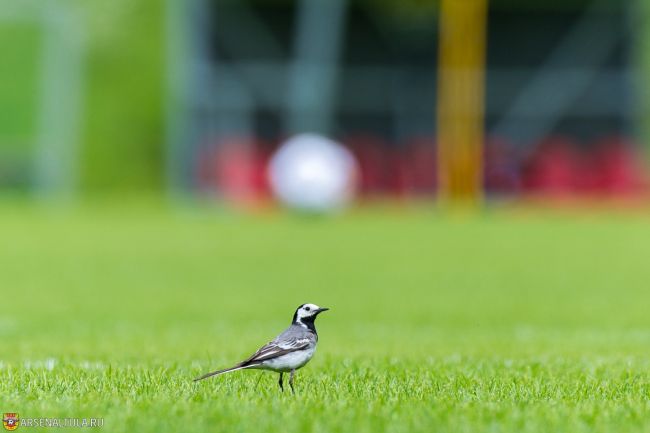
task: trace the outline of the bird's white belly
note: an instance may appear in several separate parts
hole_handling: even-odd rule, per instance
[[[314,346],[307,349],[289,353],[273,359],[264,362],[260,367],[266,369],[281,372],[288,372],[294,369],[298,369],[302,367],[312,358],[315,351],[315,346]]]

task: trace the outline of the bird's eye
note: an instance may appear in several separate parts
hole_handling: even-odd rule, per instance
[[[306,312],[307,311],[310,311],[310,307],[305,307]]]

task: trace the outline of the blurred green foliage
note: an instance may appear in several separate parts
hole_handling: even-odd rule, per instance
[[[161,190],[164,129],[163,114],[165,69],[164,64],[164,0],[115,0],[108,2],[90,2],[79,0],[53,0],[46,9],[37,3],[11,4],[12,10],[0,22],[0,105],[2,112],[0,119],[0,181],[3,185],[20,183],[29,186],[33,161],[33,148],[40,133],[47,135],[48,131],[39,131],[40,100],[44,83],[43,40],[47,36],[41,14],[64,12],[74,16],[84,30],[85,55],[81,86],[82,101],[80,177],[82,190],[89,193],[134,190],[154,191]]]
[[[164,65],[164,0],[114,0],[110,2],[77,2],[87,18],[88,48],[86,111],[82,176],[82,183],[85,190],[90,192],[140,190],[159,190],[162,185],[162,167],[164,131],[163,115],[165,70]]]
[[[33,170],[31,165],[34,145],[34,132],[38,126],[38,113],[39,99],[38,94],[42,79],[39,67],[42,35],[39,27],[31,23],[16,23],[0,23],[0,181],[0,185],[8,185],[18,189],[28,189]]]
[[[39,27],[29,23],[7,23],[0,26],[0,47],[2,71],[0,82],[0,107],[11,107],[11,109],[3,109],[0,118],[0,138],[3,144],[2,149],[3,155],[8,149],[25,152],[29,151],[32,133],[36,127],[37,118],[35,114],[38,107],[37,90],[40,85],[39,64],[41,43],[41,33]]]

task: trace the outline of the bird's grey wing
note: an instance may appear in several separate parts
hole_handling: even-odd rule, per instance
[[[263,362],[295,351],[307,349],[313,340],[305,336],[282,339],[278,338],[268,343],[262,347],[253,355],[239,364],[242,366]]]

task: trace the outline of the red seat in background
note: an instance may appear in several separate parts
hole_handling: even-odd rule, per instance
[[[643,159],[632,142],[623,137],[606,137],[594,143],[594,157],[599,171],[598,186],[601,192],[617,196],[621,195],[626,196],[642,193],[648,186],[647,175],[644,169]]]
[[[522,165],[522,183],[525,192],[529,194],[537,194],[563,197],[572,195],[576,188],[576,180],[580,170],[580,161],[576,143],[565,137],[550,137],[540,142],[525,159]]]
[[[363,197],[376,196],[385,193],[388,175],[388,159],[386,153],[388,146],[386,142],[380,138],[372,135],[359,134],[345,137],[342,141],[345,146],[353,152],[357,160],[360,172],[359,187],[359,192]]]
[[[198,156],[198,181],[201,191],[209,195],[216,195],[233,204],[246,206],[259,204],[269,198],[269,187],[266,172],[266,168],[270,147],[268,143],[261,139],[231,136],[213,140]]]
[[[522,159],[519,151],[511,142],[499,137],[490,137],[485,141],[484,152],[484,163],[483,172],[484,190],[489,195],[510,195],[519,193],[522,187],[521,170]]]
[[[438,179],[437,160],[437,149],[435,139],[429,136],[422,136],[412,138],[406,141],[403,146],[404,161],[404,177],[405,187],[408,194],[425,197],[429,196],[434,196],[437,192]]]

